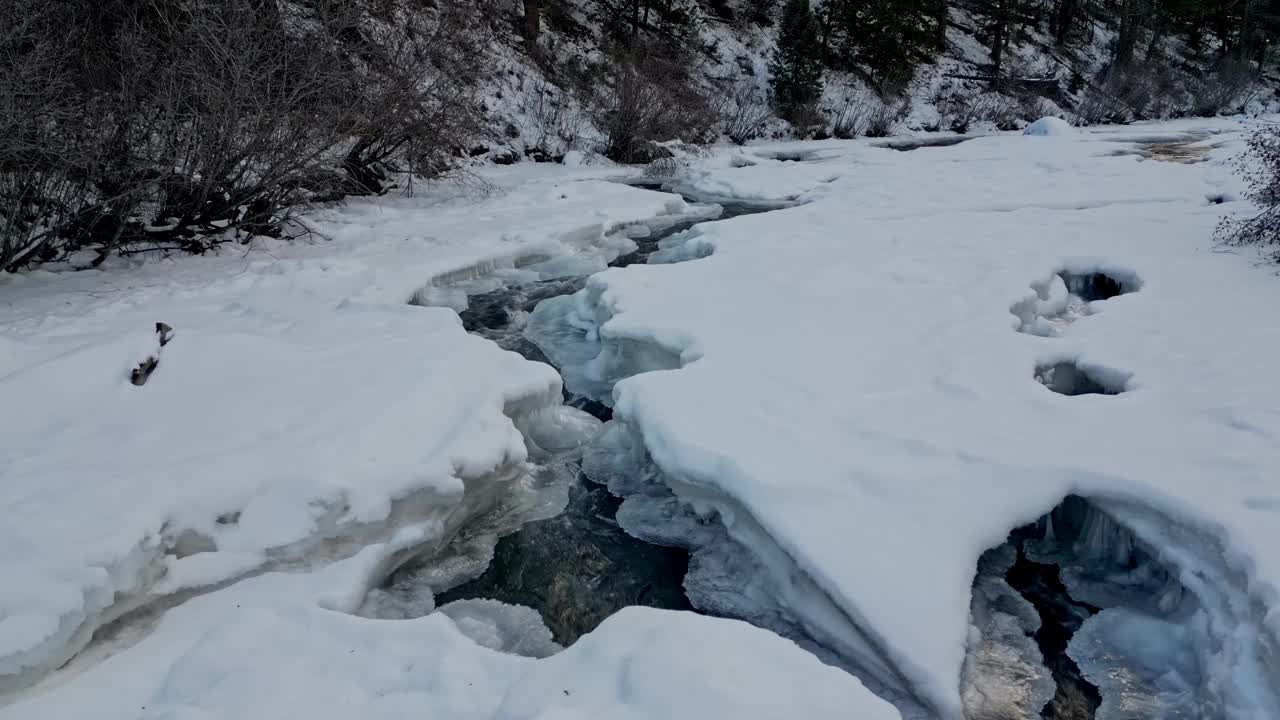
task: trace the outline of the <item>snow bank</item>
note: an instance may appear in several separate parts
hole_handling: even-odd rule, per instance
[[[1023,131],[1023,135],[1030,136],[1071,136],[1079,134],[1066,120],[1055,117],[1043,117],[1029,124]]]
[[[691,208],[680,197],[576,176],[558,168],[552,176],[524,173],[506,190],[499,175],[490,198],[480,203],[438,196],[361,201],[330,211],[316,222],[326,241],[238,248],[210,258],[180,257],[130,265],[121,259],[105,271],[31,273],[0,278],[0,390],[14,411],[0,420],[0,504],[9,519],[0,528],[0,564],[8,578],[0,597],[0,690],[29,683],[84,648],[94,630],[122,614],[183,591],[210,587],[269,568],[299,569],[347,556],[410,525],[429,525],[423,544],[444,542],[460,525],[511,494],[526,472],[527,449],[542,454],[573,450],[599,423],[561,406],[561,382],[555,372],[465,333],[452,310],[404,305],[416,289],[451,274],[480,275],[531,257],[571,264],[607,252],[623,228],[703,217],[719,208]],[[153,355],[159,363],[142,387],[130,383],[130,371]],[[153,329],[158,321],[177,329],[161,353]]]
[[[699,720],[715,717],[788,719],[798,717],[851,717],[860,720],[897,720],[899,714],[842,671],[824,665],[786,640],[738,622],[638,607],[623,609],[562,654],[541,663],[511,689],[499,707],[493,720],[590,719],[646,720],[659,717],[677,720]]]
[[[119,324],[61,339],[66,351],[0,379],[3,394],[26,412],[5,414],[0,503],[10,514],[0,533],[0,565],[6,568],[7,590],[0,598],[0,672],[12,678],[58,665],[87,640],[92,628],[152,595],[216,583],[254,569],[359,548],[361,537],[385,537],[399,525],[430,520],[444,527],[461,510],[469,483],[473,494],[490,484],[506,485],[523,473],[526,447],[512,420],[560,403],[560,381],[554,372],[467,335],[449,310],[347,306],[318,319],[297,320],[244,309],[214,315],[170,307],[162,317],[178,330],[145,387],[129,384],[128,371],[140,355],[127,327],[145,328],[156,311],[119,318]]]
[[[577,296],[557,307],[542,331],[558,337],[568,381],[612,402],[618,419],[634,428],[674,494],[701,516],[712,512],[785,588],[795,576],[810,580],[866,638],[865,647],[838,647],[877,681],[892,683],[948,719],[961,715],[959,680],[970,641],[970,592],[979,555],[1071,493],[1139,503],[1149,520],[1131,527],[1183,575],[1217,577],[1225,587],[1200,599],[1211,610],[1203,639],[1239,662],[1204,664],[1214,681],[1203,686],[1234,718],[1275,717],[1280,661],[1271,649],[1280,633],[1280,526],[1274,521],[1280,421],[1269,409],[1280,402],[1280,384],[1267,379],[1280,357],[1280,325],[1240,310],[1280,302],[1280,284],[1245,258],[1205,253],[1218,213],[1203,202],[1207,189],[1234,189],[1224,148],[1196,167],[1133,160],[1085,134],[1080,142],[1024,145],[1015,137],[990,137],[879,162],[873,149],[846,154],[870,161],[830,183],[804,207],[699,227],[703,259],[682,264],[612,270],[595,276]],[[1009,309],[1056,269],[1121,268],[1142,279],[1139,291],[1090,304],[1089,313],[1048,338],[1014,331],[1026,323]],[[1130,379],[1123,395],[1064,397],[1034,382],[1035,368],[1066,359]],[[802,624],[840,629],[817,609],[790,607]],[[727,165],[703,170],[731,187],[744,169]],[[1193,550],[1210,538],[1222,548],[1213,564]],[[1066,289],[1046,288],[1046,302]],[[1194,527],[1189,535],[1160,529]]]
[[[886,720],[899,718],[893,708],[869,693],[852,677],[822,664],[786,640],[740,622],[638,608],[619,613],[569,649],[544,661],[498,651],[484,645],[544,652],[549,645],[529,642],[538,634],[527,618],[533,611],[492,603],[454,603],[442,612],[411,620],[378,621],[345,614],[371,575],[395,547],[378,545],[317,572],[263,575],[192,600],[170,611],[134,646],[85,671],[72,664],[52,691],[32,694],[0,709],[1,719],[94,717],[103,720],[226,720],[241,718],[332,718],[356,716],[378,720],[424,717],[493,720],[540,718],[678,718],[735,717],[750,720],[782,720],[800,715]]]

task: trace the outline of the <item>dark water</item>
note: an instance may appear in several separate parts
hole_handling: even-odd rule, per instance
[[[1087,720],[1092,719],[1101,703],[1101,697],[1096,687],[1084,678],[1075,662],[1066,653],[1071,638],[1089,616],[1098,613],[1099,609],[1073,600],[1060,579],[1058,566],[1032,562],[1021,548],[1021,542],[1014,542],[1018,547],[1016,562],[1006,575],[1007,582],[1036,608],[1042,623],[1034,638],[1057,685],[1056,695],[1043,710],[1042,717],[1046,720]]]
[[[943,147],[953,146],[974,139],[979,136],[960,135],[930,138],[901,140],[891,141],[877,144],[876,147],[886,148],[904,152],[912,151],[924,148]]]
[[[680,549],[651,545],[631,537],[619,528],[614,518],[621,501],[581,476],[570,489],[569,505],[560,516],[526,524],[517,532],[499,540],[492,563],[481,577],[436,597],[438,606],[459,599],[484,598],[531,607],[539,612],[558,643],[569,645],[623,607],[638,605],[667,609],[692,610],[682,587],[689,562],[688,553]]]
[[[693,610],[682,588],[690,557],[684,549],[648,544],[625,533],[614,518],[622,501],[578,473],[569,490],[569,502],[562,515],[524,524],[519,531],[498,540],[493,561],[480,577],[436,596],[437,606],[457,600],[483,598],[530,607],[539,612],[558,643],[568,645],[623,607],[637,605],[668,609]],[[544,354],[524,336],[522,318],[544,300],[575,292],[585,286],[585,276],[528,283],[468,297],[468,309],[460,314],[465,328],[533,361],[550,363]],[[645,262],[663,239],[692,228],[696,221],[681,223],[637,240],[638,249],[613,261],[611,268]],[[590,399],[567,395],[566,402],[603,420],[611,419],[611,409]],[[729,205],[719,220],[773,208]],[[410,567],[386,580],[388,587],[409,576]]]

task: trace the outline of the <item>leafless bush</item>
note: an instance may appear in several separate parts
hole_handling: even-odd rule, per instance
[[[747,81],[740,81],[725,88],[717,101],[717,112],[722,132],[738,145],[742,145],[751,140],[761,137],[772,116],[768,104],[766,96],[753,84]]]
[[[866,135],[870,137],[887,137],[893,134],[897,128],[910,112],[911,106],[910,98],[905,97],[900,98],[887,98],[873,103]]]
[[[1011,130],[1016,128],[1022,115],[1020,100],[1005,95],[990,93],[976,95],[951,94],[938,107],[943,125],[953,132],[963,134],[969,132],[973,124],[979,122],[989,122],[1001,130]]]
[[[1273,246],[1280,245],[1280,125],[1268,124],[1255,131],[1249,139],[1246,152],[1237,162],[1237,171],[1244,179],[1248,187],[1247,198],[1261,209],[1256,215],[1243,218],[1228,216],[1218,226],[1217,233],[1218,241],[1230,245],[1256,245]],[[1280,251],[1276,251],[1275,257],[1280,260]]]
[[[952,94],[943,98],[936,106],[940,115],[940,124],[955,133],[964,134],[969,132],[973,124],[981,119],[981,113],[979,104],[972,95]]]
[[[525,88],[522,95],[521,116],[528,119],[521,133],[527,148],[554,155],[558,151],[578,149],[585,120],[579,108],[570,96],[539,78]]]
[[[75,107],[70,79],[59,70],[73,61],[68,47],[46,40],[46,34],[56,30],[56,18],[47,5],[29,0],[17,0],[0,10],[0,271],[39,257],[53,233],[76,213],[86,183],[76,170],[88,166],[89,152],[58,129],[73,122],[81,111]]]
[[[596,123],[606,134],[604,154],[617,162],[642,163],[655,159],[654,143],[668,140],[706,141],[716,120],[714,111],[707,99],[694,85],[689,77],[687,60],[670,48],[641,46],[619,58],[614,67],[610,84],[599,92],[596,102]]]
[[[257,0],[100,0],[12,0],[0,9],[0,269],[10,269],[85,247],[99,250],[181,249],[198,252],[227,239],[231,228],[254,234],[279,234],[291,215],[311,199],[383,191],[391,171],[429,172],[439,169],[474,124],[466,15],[453,7],[425,14],[412,0],[387,0],[375,6],[332,0],[285,5]]]
[[[1192,101],[1192,112],[1197,115],[1206,117],[1215,115],[1238,108],[1247,102],[1250,89],[1256,79],[1256,75],[1248,62],[1238,60],[1226,59],[1221,61],[1211,70],[1202,77],[1193,79],[1188,83]]]
[[[999,130],[1007,131],[1017,129],[1020,118],[1020,106],[1018,100],[1009,96],[1000,94],[989,94],[981,97],[977,103],[979,115],[981,119],[991,123]]]
[[[1075,125],[1090,125],[1109,122],[1126,123],[1136,119],[1151,100],[1151,90],[1145,79],[1137,72],[1119,72],[1106,74],[1103,80],[1090,85],[1079,102],[1075,111]]]
[[[832,133],[835,137],[843,139],[852,139],[866,134],[871,126],[873,115],[881,103],[874,95],[866,91],[850,91],[846,90],[831,110],[831,121]]]
[[[1040,96],[1033,93],[1021,93],[1015,97],[1018,115],[1024,120],[1031,121],[1054,114],[1055,110],[1050,103]]]
[[[1178,75],[1166,62],[1153,61],[1147,63],[1133,64],[1123,70],[1113,69],[1105,71],[1098,80],[1087,89],[1076,111],[1076,124],[1094,124],[1102,122],[1115,122],[1124,123],[1136,120],[1168,117],[1177,113],[1182,106],[1180,99],[1184,95]]]

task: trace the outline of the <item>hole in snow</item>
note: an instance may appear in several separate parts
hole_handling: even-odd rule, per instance
[[[954,146],[973,139],[979,136],[960,135],[939,137],[889,141],[873,145],[877,147],[884,148],[905,152],[912,151],[924,148],[945,147]]]
[[[185,529],[175,537],[168,553],[179,559],[202,553],[217,552],[216,542],[209,536],[192,529]]]
[[[971,603],[971,622],[978,632],[969,641],[961,684],[967,718],[1043,718],[1048,719],[1205,717],[1203,700],[1193,691],[1201,674],[1185,636],[1174,626],[1192,615],[1198,602],[1180,583],[1176,569],[1162,563],[1156,554],[1091,501],[1072,495],[1035,523],[1014,530],[1004,544],[986,552],[979,561]]]
[[[1239,197],[1231,193],[1213,193],[1205,195],[1207,204],[1212,205],[1218,205],[1238,201]]]
[[[1049,389],[1056,393],[1069,396],[1096,394],[1105,395],[1116,395],[1125,391],[1129,375],[1097,366],[1084,366],[1074,361],[1061,361],[1056,363],[1038,366],[1034,378]]]
[[[1132,272],[1116,270],[1101,271],[1097,270],[1082,271],[1062,270],[1044,281],[1031,284],[1035,293],[1010,306],[1010,312],[1019,318],[1018,332],[1048,337],[1058,336],[1068,325],[1083,317],[1093,313],[1092,303],[1138,291],[1142,286],[1141,280]]]
[[[792,151],[780,151],[774,152],[770,151],[758,152],[756,156],[762,158],[775,160],[781,162],[809,162],[817,159],[817,151],[812,150],[808,151],[796,150]]]
[[[1066,286],[1069,293],[1078,297],[1086,302],[1093,302],[1110,298],[1136,291],[1140,288],[1140,282],[1130,273],[1112,275],[1102,271],[1086,272],[1063,271],[1058,274]]]
[[[623,607],[635,605],[669,609],[692,609],[684,593],[683,583],[690,559],[685,550],[649,544],[630,536],[619,527],[615,516],[621,501],[603,488],[579,478],[569,489],[569,505],[560,516],[523,525],[520,530],[498,541],[489,567],[478,578],[436,596],[439,605],[464,600],[486,599],[532,608],[539,613],[557,643],[569,645]]]

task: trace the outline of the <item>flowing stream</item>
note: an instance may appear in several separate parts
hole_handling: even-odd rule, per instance
[[[614,517],[622,501],[585,477],[573,462],[565,511],[553,517],[534,520],[498,540],[490,562],[482,574],[457,586],[421,588],[434,597],[435,608],[460,600],[492,600],[536,609],[558,643],[568,645],[625,606],[638,605],[668,609],[693,610],[682,585],[690,564],[687,550],[648,543],[626,534]],[[539,302],[574,293],[585,285],[587,275],[517,284],[467,296],[467,309],[459,313],[466,329],[532,361],[553,364],[524,333],[524,322]],[[612,261],[610,268],[646,262],[662,240],[682,232],[703,221],[687,221],[635,239],[637,249]],[[436,559],[407,563],[384,582],[382,587],[408,597],[414,595],[414,585],[438,578],[439,574],[423,570]],[[565,392],[566,403],[607,422],[613,414],[609,406]],[[719,220],[776,209],[742,204],[724,204]]]

